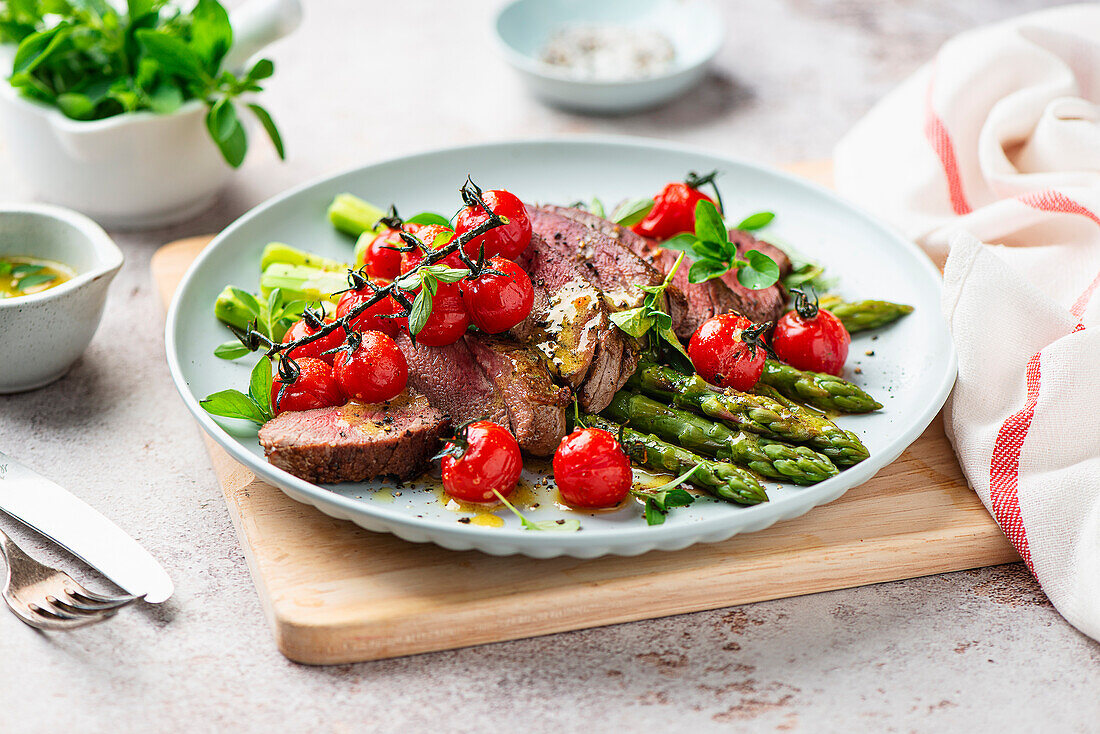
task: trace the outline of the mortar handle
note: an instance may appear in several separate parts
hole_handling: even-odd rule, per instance
[[[223,68],[234,70],[241,70],[250,58],[275,41],[293,32],[302,20],[302,9],[299,0],[250,0],[229,14],[234,36],[234,42],[223,63]]]

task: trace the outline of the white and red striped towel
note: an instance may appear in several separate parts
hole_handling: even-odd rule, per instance
[[[942,263],[946,257],[943,309],[959,354],[959,376],[946,413],[948,430],[966,477],[1061,613],[1082,632],[1100,640],[1100,36],[1100,5],[1074,5],[1036,13],[961,35],[945,44],[934,59],[884,99],[840,142],[836,150],[836,182],[841,193],[894,223]]]

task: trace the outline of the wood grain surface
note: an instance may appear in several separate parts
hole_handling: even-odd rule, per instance
[[[831,503],[766,530],[676,552],[655,551],[638,557],[540,560],[451,551],[370,532],[295,501],[255,476],[207,438],[206,442],[276,643],[288,659],[311,664],[332,664],[385,658],[682,613],[1016,561],[1018,556],[964,480],[938,418],[900,458],[867,483]],[[153,257],[152,272],[166,304],[189,264],[211,238],[201,236],[164,245]],[[828,160],[789,165],[788,169],[827,185],[832,170]]]

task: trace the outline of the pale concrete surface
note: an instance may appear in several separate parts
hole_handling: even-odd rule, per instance
[[[652,135],[768,162],[827,156],[833,143],[869,105],[957,31],[1044,4],[1031,1],[905,2],[798,0],[727,3],[730,36],[710,84],[667,108],[629,119],[592,119],[550,111],[527,98],[492,46],[488,26],[494,4],[307,0],[307,21],[298,34],[272,50],[278,69],[266,97],[288,140],[290,160],[280,165],[261,143],[214,211],[177,228],[117,236],[129,260],[114,286],[105,321],[88,353],[69,376],[49,389],[0,399],[0,447],[61,482],[110,515],[166,563],[178,592],[163,608],[128,611],[110,623],[62,636],[37,634],[0,610],[0,732],[106,731],[543,731],[780,729],[810,731],[1096,731],[1100,725],[1100,649],[1063,622],[1021,566],[1006,566],[413,658],[319,669],[290,664],[275,650],[197,430],[170,385],[162,354],[162,311],[149,277],[149,256],[162,241],[219,229],[248,207],[295,183],[367,161],[445,144],[574,132]],[[0,158],[0,198],[29,199],[5,158]],[[33,550],[46,555],[40,543],[17,533]]]

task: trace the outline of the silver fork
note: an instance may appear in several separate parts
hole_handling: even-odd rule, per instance
[[[113,616],[117,611],[141,598],[133,595],[106,596],[89,591],[66,573],[43,564],[30,557],[0,529],[0,549],[6,561],[7,575],[3,596],[9,607],[16,616],[30,626],[47,630],[67,630],[95,623]]]

